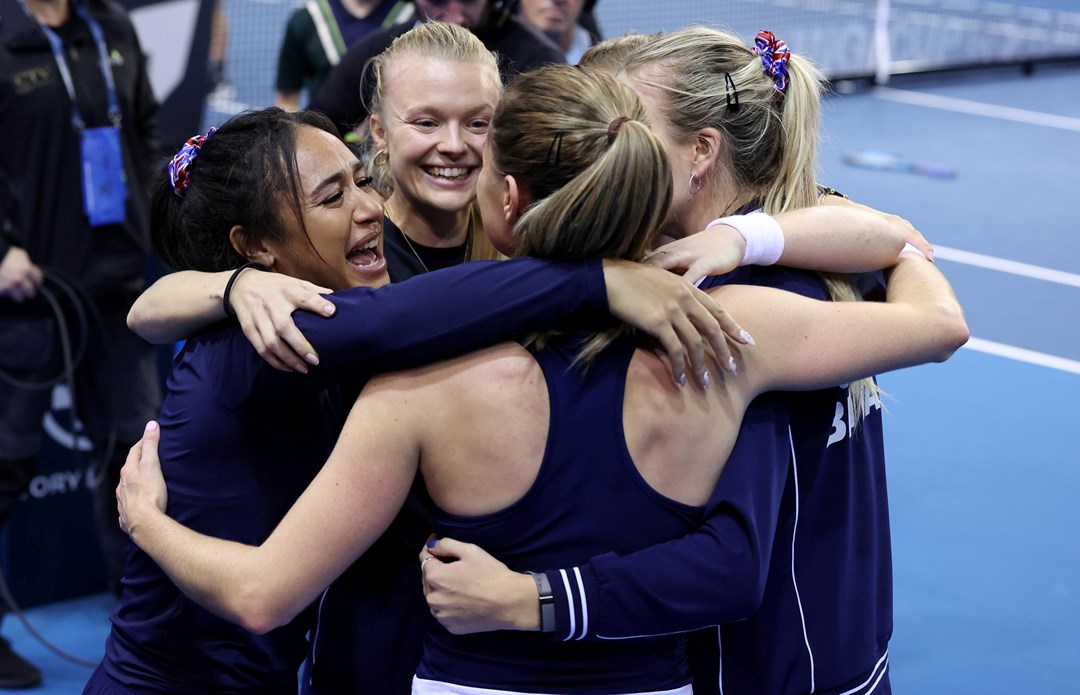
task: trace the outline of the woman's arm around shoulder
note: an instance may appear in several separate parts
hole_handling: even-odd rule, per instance
[[[267,540],[258,547],[212,538],[188,529],[166,515],[166,490],[157,455],[158,430],[152,422],[141,442],[131,449],[116,492],[122,526],[141,549],[150,555],[186,595],[209,610],[259,635],[286,623],[317,598],[320,592],[371,545],[386,530],[405,500],[417,471],[418,447],[412,410],[402,407],[403,392],[394,386],[393,375],[372,381],[357,400],[328,462]]]
[[[325,317],[333,314],[335,306],[323,296],[331,290],[283,274],[257,271],[251,267],[236,270],[208,273],[196,271],[180,271],[161,277],[139,297],[130,309],[127,319],[128,327],[149,343],[164,344],[188,338],[202,328],[229,317],[225,310],[224,295],[229,288],[229,307],[238,320],[245,335],[263,359],[279,370],[307,372],[307,364],[318,364],[318,355],[293,322],[292,313],[300,308]]]
[[[919,239],[929,247],[907,220],[862,206],[852,204],[810,207],[770,215],[762,212],[719,218],[701,232],[660,246],[648,258],[649,263],[674,271],[682,271],[688,280],[695,283],[703,277],[726,274],[741,265],[777,265],[835,273],[862,273],[890,267],[908,239]]]
[[[729,285],[710,290],[733,312],[743,317],[742,322],[758,338],[758,348],[740,351],[740,372],[753,382],[751,391],[818,389],[883,372],[932,361],[943,362],[968,340],[969,333],[963,312],[950,284],[934,265],[915,252],[904,252],[890,273],[886,302],[821,302],[771,288]]]

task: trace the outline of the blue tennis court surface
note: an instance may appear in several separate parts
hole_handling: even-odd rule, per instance
[[[974,74],[960,81],[907,82],[879,92],[831,99],[827,108],[827,142],[821,158],[827,182],[861,202],[906,215],[939,249],[939,261],[965,306],[974,340],[948,363],[905,370],[881,377],[882,386],[894,396],[886,421],[894,547],[896,629],[891,651],[892,679],[898,693],[1080,693],[1080,640],[1073,626],[1080,613],[1080,549],[1074,539],[1080,524],[1080,460],[1074,440],[1080,420],[1070,397],[1080,385],[1080,207],[1070,176],[1080,151],[1080,71],[1048,69],[1026,78],[1010,72]],[[957,169],[955,181],[853,168],[841,163],[844,153],[869,146]]]

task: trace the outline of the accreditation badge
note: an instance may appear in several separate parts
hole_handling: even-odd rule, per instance
[[[80,141],[83,197],[84,210],[92,227],[123,223],[126,218],[127,189],[120,138],[119,128],[111,126],[82,129]]]

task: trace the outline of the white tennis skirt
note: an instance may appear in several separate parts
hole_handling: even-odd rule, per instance
[[[523,693],[519,691],[513,691],[497,689],[480,688],[424,679],[414,676],[412,690],[413,695],[561,695],[553,693]],[[620,695],[693,695],[692,685],[688,684],[680,688],[658,691],[624,693]]]

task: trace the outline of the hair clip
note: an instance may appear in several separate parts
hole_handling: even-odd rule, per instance
[[[740,107],[738,92],[730,73],[724,72],[726,104],[726,110],[732,114],[737,113]]]
[[[553,169],[559,165],[561,157],[561,151],[564,133],[561,131],[557,131],[549,147],[545,164],[549,169]]]

